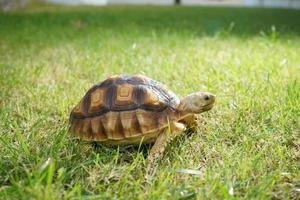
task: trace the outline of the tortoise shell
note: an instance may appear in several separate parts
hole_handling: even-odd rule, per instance
[[[78,138],[85,140],[113,144],[140,143],[142,139],[144,143],[154,142],[159,133],[159,131],[168,126],[169,122],[179,119],[179,115],[178,106],[180,102],[179,98],[162,84],[145,76],[139,75],[133,76],[113,76],[93,86],[85,95],[78,104],[72,111],[70,115],[71,132]]]

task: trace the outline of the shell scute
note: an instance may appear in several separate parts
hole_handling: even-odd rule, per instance
[[[159,128],[158,123],[158,119],[157,114],[158,113],[154,112],[147,111],[140,109],[136,111],[136,115],[141,128],[143,134],[150,132],[148,131],[154,130]]]
[[[90,98],[89,113],[91,113],[95,112],[99,110],[104,110],[102,109],[106,108],[105,99],[106,98],[105,95],[106,90],[102,88],[99,88],[97,89],[91,93]]]
[[[89,119],[84,119],[83,121],[82,130],[81,134],[80,134],[83,139],[86,140],[92,140],[93,138],[93,134],[91,126],[91,120]]]
[[[121,129],[120,124],[120,117],[118,112],[109,112],[104,115],[103,115],[101,120],[103,125],[108,139],[116,140],[120,140],[125,138],[123,132],[119,130]]]
[[[121,121],[124,133],[125,138],[131,138],[140,135],[142,131],[138,120],[135,111],[125,111],[120,113]]]
[[[107,136],[101,120],[101,119],[100,115],[99,117],[95,117],[91,119],[91,121],[92,131],[94,136],[94,140],[99,141],[103,141],[107,140]]]
[[[131,85],[127,84],[123,84],[125,85],[118,86],[116,90],[116,97],[114,103],[117,106],[127,106],[135,104],[134,92],[134,88]]]

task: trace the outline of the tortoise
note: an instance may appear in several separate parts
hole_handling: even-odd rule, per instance
[[[70,117],[70,129],[76,138],[88,141],[95,141],[104,144],[115,145],[149,143],[154,143],[149,156],[150,162],[154,161],[161,155],[169,141],[184,131],[187,126],[194,124],[198,114],[210,110],[215,102],[215,96],[207,92],[195,92],[181,99],[165,86],[161,83],[143,75],[135,75],[131,76],[125,75],[116,75],[107,78],[107,79],[91,87],[80,101],[71,112]]]

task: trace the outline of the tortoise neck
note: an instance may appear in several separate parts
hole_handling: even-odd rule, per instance
[[[178,109],[180,113],[180,116],[185,116],[189,114],[193,114],[187,109],[187,106],[184,100],[184,98],[180,100],[180,105],[179,103]]]

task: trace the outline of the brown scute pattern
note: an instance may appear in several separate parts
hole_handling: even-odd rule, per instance
[[[124,139],[124,135],[117,130],[119,129],[120,131],[119,124],[121,123],[120,121],[119,112],[109,112],[105,114],[104,114],[102,118],[102,123],[105,129],[107,137],[112,140],[117,140]]]
[[[132,93],[132,88],[128,85],[123,85],[118,87],[117,97],[121,99],[119,100],[122,100],[122,98],[125,98],[125,100],[131,99]]]
[[[102,89],[99,88],[97,89],[91,93],[90,99],[89,112],[90,113],[92,113],[98,110],[104,109],[106,107],[105,100],[105,94],[106,90],[102,88]]]
[[[117,86],[116,91],[117,89],[116,96],[113,107],[122,106],[126,106],[134,105],[136,102],[135,96],[134,96],[136,92],[135,93],[134,88],[133,86],[128,84],[123,84],[125,85]]]
[[[126,111],[124,112],[120,112],[121,122],[122,125],[125,138],[130,138],[135,137],[141,134],[142,133],[141,128],[136,115],[136,112],[132,111]]]
[[[114,130],[113,135],[114,140],[121,140],[125,138],[123,127],[121,121],[120,113],[118,111],[117,116],[118,116],[116,126]]]
[[[83,140],[104,142],[109,141],[118,141],[126,139],[142,138],[145,133],[150,134],[152,131],[154,135],[161,127],[166,126],[170,122],[177,118],[178,114],[173,112],[172,109],[168,109],[164,112],[151,112],[139,109],[135,111],[117,112],[110,112],[98,117],[82,119],[76,119],[72,121],[71,131],[74,131],[77,136]]]
[[[141,103],[143,106],[150,107],[154,110],[157,109],[162,109],[166,106],[165,103],[164,99],[161,99],[159,93],[154,90],[150,88],[146,87],[143,87],[142,89],[144,94],[143,96],[144,98],[142,103]]]
[[[141,109],[149,111],[160,112],[166,109],[169,105],[168,101],[166,98],[153,88],[146,86],[141,86],[140,89],[140,93],[142,97],[140,107]]]
[[[136,111],[136,115],[140,126],[143,134],[148,132],[152,130],[155,130],[159,128],[158,123],[158,117],[156,112],[152,112],[141,110],[143,109],[139,109]]]
[[[96,118],[92,118],[91,121],[92,131],[94,135],[94,140],[97,141],[103,141],[107,140],[107,137],[106,132],[101,121],[101,117],[94,117]]]
[[[75,113],[81,114],[81,106],[82,102],[79,102],[75,107],[73,110],[74,114]]]
[[[82,131],[82,127],[83,123],[82,123],[83,121],[78,119],[75,119],[71,120],[71,127],[70,129],[72,132],[73,133],[77,136],[76,137],[80,138],[80,135]]]
[[[81,137],[85,140],[93,140],[93,134],[91,126],[91,120],[87,118],[88,119],[83,120],[83,124]]]
[[[94,141],[107,142],[111,141],[116,144],[123,140],[136,141],[142,138],[145,133],[149,134],[158,130],[170,121],[178,119],[178,110],[176,109],[179,103],[179,98],[172,92],[167,90],[164,85],[149,78],[144,76],[139,75],[137,76],[113,76],[100,83],[95,85],[89,90],[76,107],[72,111],[70,116],[71,130],[78,137],[85,140]],[[150,136],[146,138],[152,138]]]
[[[179,103],[179,98],[173,93],[166,90],[162,84],[144,76],[115,76],[111,77],[100,83],[92,87],[83,98],[81,102],[81,115],[72,112],[71,117],[78,118],[91,118],[96,116],[100,116],[107,112],[112,111],[118,112],[139,109],[143,109],[149,111],[161,112],[168,107],[172,107],[175,111]],[[99,93],[99,91],[103,91],[103,93]]]

